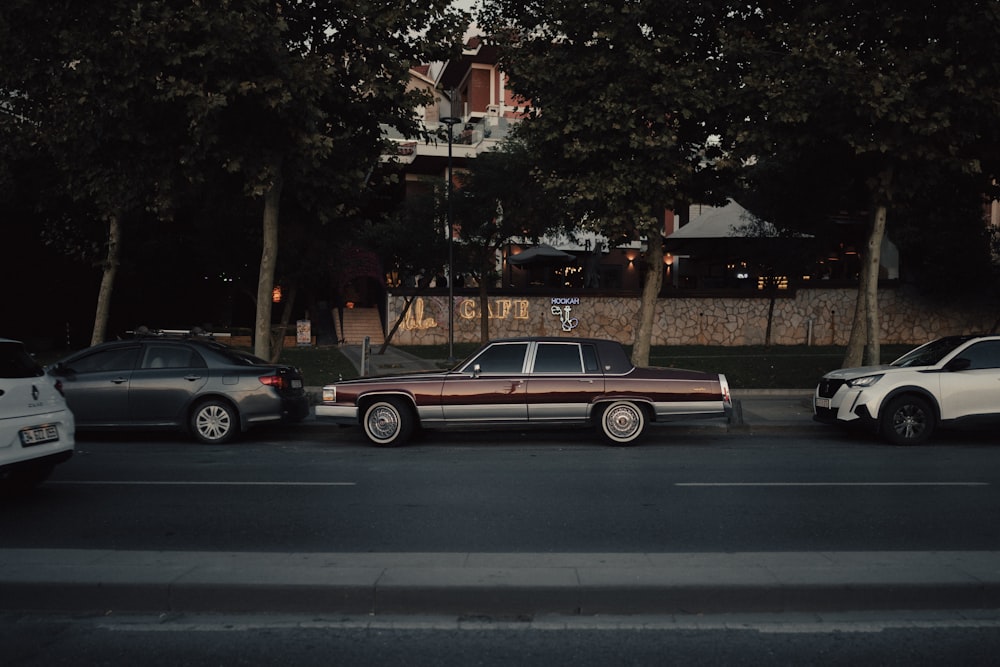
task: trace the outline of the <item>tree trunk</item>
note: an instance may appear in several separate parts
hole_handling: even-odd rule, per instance
[[[632,356],[632,362],[637,366],[649,366],[652,331],[658,297],[663,282],[663,241],[659,228],[654,228],[648,232],[647,248],[645,256],[646,273],[639,310],[639,323],[636,333]]]
[[[878,289],[881,245],[884,237],[887,215],[887,208],[884,204],[875,207],[872,218],[859,282],[854,321],[848,346],[843,364],[845,368],[867,365],[878,365],[880,361],[880,326],[878,308]]]
[[[254,355],[262,359],[269,359],[271,355],[270,346],[271,340],[270,331],[272,308],[272,294],[278,248],[279,209],[282,186],[280,162],[275,165],[272,185],[265,194],[263,218],[263,238],[257,294],[255,330]]]
[[[769,302],[767,317],[765,337],[765,347],[770,347],[772,334],[774,309],[776,304],[776,298],[772,292]],[[772,286],[770,289],[774,290],[777,287]]]
[[[866,316],[867,338],[864,365],[877,365],[881,363],[880,356],[880,321],[878,307],[878,291],[880,268],[880,259],[881,247],[884,236],[887,216],[887,207],[883,205],[876,208],[872,229],[867,246],[868,256],[866,270]]]
[[[480,330],[481,344],[485,344],[490,340],[489,327],[489,316],[488,287],[486,277],[490,273],[484,264],[482,274],[482,278],[478,284],[478,291],[480,306]]]
[[[378,353],[380,355],[384,354],[391,341],[407,314],[413,302],[422,293],[418,290],[414,295],[408,298],[404,297],[404,306],[395,323],[384,340],[383,344]]]
[[[99,291],[91,342],[92,346],[104,341],[105,339],[110,310],[110,303],[116,275],[120,262],[121,224],[120,213],[116,212],[109,216],[108,221],[109,225],[108,232],[107,252],[103,265],[103,272]]]

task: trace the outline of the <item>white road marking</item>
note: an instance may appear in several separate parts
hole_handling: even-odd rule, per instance
[[[689,482],[675,483],[674,486],[685,487],[973,487],[990,486],[990,482],[973,482],[968,482]]]
[[[320,487],[355,486],[357,482],[290,482],[246,481],[175,481],[103,480],[78,480],[48,481],[46,485],[114,485],[137,486],[278,486],[301,487]]]

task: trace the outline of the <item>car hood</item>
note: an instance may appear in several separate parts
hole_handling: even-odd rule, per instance
[[[823,377],[827,379],[833,379],[848,380],[894,369],[890,364],[884,364],[878,365],[840,369],[826,373]]]

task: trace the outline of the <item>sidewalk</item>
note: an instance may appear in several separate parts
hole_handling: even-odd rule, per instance
[[[0,610],[73,613],[175,612],[471,615],[528,618],[543,614],[600,615],[819,612],[878,610],[1000,610],[1000,552],[794,552],[754,553],[252,553],[23,549],[0,550]]]

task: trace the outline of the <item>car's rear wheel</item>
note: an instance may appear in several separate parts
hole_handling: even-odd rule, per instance
[[[898,445],[913,445],[920,444],[928,440],[933,432],[936,424],[936,418],[930,403],[925,399],[915,395],[904,395],[891,400],[882,411],[880,422],[880,429],[882,434],[890,443]]]
[[[237,434],[239,430],[238,416],[234,408],[224,401],[218,400],[207,400],[197,405],[192,414],[190,422],[191,432],[199,442],[207,444],[221,444],[231,441]]]
[[[365,409],[363,417],[363,425],[366,436],[373,444],[388,447],[402,445],[408,440],[413,432],[416,421],[407,403],[403,399],[392,397],[376,400]]]
[[[642,436],[645,426],[646,418],[642,407],[630,401],[617,401],[610,404],[602,411],[598,425],[600,434],[607,443],[620,446],[633,444]]]

